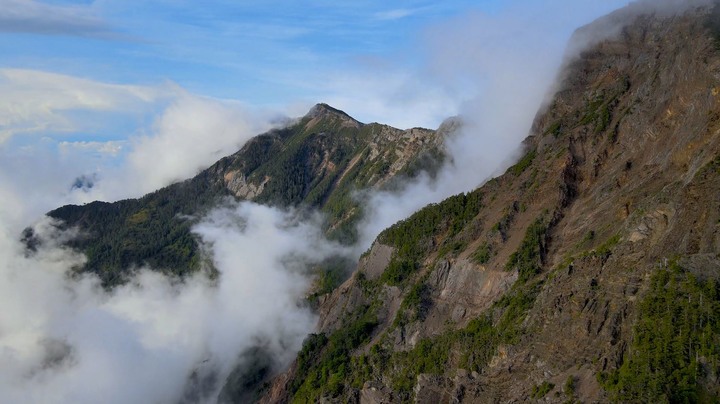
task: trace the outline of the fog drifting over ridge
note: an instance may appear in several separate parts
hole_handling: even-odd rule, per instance
[[[5,308],[0,315],[0,402],[115,403],[142,402],[177,402],[182,398],[193,370],[202,378],[215,378],[211,388],[200,395],[201,402],[212,401],[243,350],[261,345],[279,366],[286,366],[300,348],[302,341],[315,325],[315,315],[301,302],[310,285],[307,266],[344,251],[343,247],[326,242],[316,221],[299,222],[293,211],[283,211],[250,203],[229,203],[211,212],[194,230],[209,252],[221,275],[216,283],[200,273],[181,281],[168,278],[157,272],[141,269],[130,283],[106,293],[92,275],[73,280],[65,276],[67,269],[82,262],[83,256],[58,247],[63,238],[71,235],[60,233],[46,221],[36,227],[45,245],[34,256],[25,257],[15,234],[0,233],[0,304]]]
[[[297,352],[305,335],[314,329],[316,317],[302,302],[312,281],[306,267],[334,254],[349,255],[366,248],[381,230],[430,202],[437,202],[454,193],[468,191],[505,168],[521,153],[518,148],[561,63],[565,43],[552,42],[550,48],[541,34],[554,22],[531,17],[537,10],[529,9],[500,18],[481,14],[464,16],[427,32],[430,51],[437,58],[426,68],[444,77],[463,77],[477,87],[479,96],[465,102],[460,112],[466,126],[447,143],[453,162],[442,169],[436,182],[425,178],[407,185],[401,193],[376,193],[369,196],[369,214],[361,229],[362,241],[356,252],[327,241],[320,230],[320,219],[301,220],[295,213],[248,203],[228,203],[212,211],[193,228],[221,273],[217,282],[198,274],[181,282],[142,268],[132,282],[109,293],[101,289],[92,275],[73,280],[65,275],[69,268],[82,263],[84,257],[60,247],[59,242],[73,234],[58,233],[45,220],[37,227],[46,244],[34,256],[27,256],[18,238],[26,221],[55,198],[63,201],[93,199],[102,192],[112,195],[112,182],[138,188],[125,191],[138,193],[187,175],[220,154],[235,151],[244,140],[270,126],[270,114],[259,119],[254,115],[239,113],[227,104],[193,98],[177,101],[157,119],[155,129],[140,137],[123,172],[135,172],[132,178],[106,176],[108,183],[86,193],[73,193],[33,194],[22,181],[5,181],[14,175],[5,164],[0,181],[0,306],[0,402],[92,403],[97,402],[176,402],[183,398],[191,372],[198,369],[204,377],[217,377],[217,383],[199,401],[211,402],[242,350],[261,344],[270,350],[279,364],[287,364]],[[225,133],[217,143],[204,143],[200,159],[187,166],[157,158],[160,149],[178,147],[178,157],[199,151],[194,146],[204,141],[203,130],[209,127]],[[174,125],[192,119],[189,132],[177,132]],[[556,2],[542,12],[552,14],[569,2]],[[464,84],[448,79],[450,90]],[[142,172],[156,168],[150,177],[142,178]],[[34,196],[47,199],[35,205]],[[446,43],[467,44],[448,48]],[[352,115],[352,108],[338,105]],[[201,115],[206,121],[193,121]]]

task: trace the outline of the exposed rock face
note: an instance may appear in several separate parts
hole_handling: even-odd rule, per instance
[[[565,65],[553,102],[538,115],[527,143],[528,154],[506,173],[472,193],[427,208],[383,233],[369,254],[361,260],[355,275],[322,302],[319,332],[330,338],[327,347],[304,352],[305,363],[291,369],[296,387],[273,385],[274,393],[263,401],[390,402],[507,402],[579,400],[583,402],[644,401],[633,393],[631,364],[644,348],[637,336],[661,331],[641,327],[659,290],[673,290],[674,281],[658,286],[658,278],[720,280],[720,55],[716,26],[720,26],[720,15],[714,7],[698,7],[680,15],[665,14],[637,15],[635,9],[618,12],[580,31],[584,35],[601,25],[619,24],[615,35],[598,42]],[[696,400],[719,397],[716,356],[698,351],[687,358],[698,363],[692,393]],[[647,397],[681,397],[673,384],[646,388]],[[357,337],[344,362],[334,337]],[[338,379],[342,388],[329,389],[321,383]],[[710,331],[709,341],[720,343],[720,333]]]
[[[230,171],[223,176],[224,181],[228,190],[235,196],[240,199],[247,200],[251,200],[259,196],[263,192],[265,185],[270,178],[265,178],[262,182],[256,185],[248,182],[244,175],[238,171]]]
[[[433,304],[424,322],[430,330],[442,328],[448,319],[457,324],[462,324],[486,311],[502,294],[510,288],[517,278],[516,274],[506,271],[490,270],[477,265],[466,259],[459,259],[454,262],[443,261],[437,269],[430,274],[427,283],[436,293],[433,300]]]

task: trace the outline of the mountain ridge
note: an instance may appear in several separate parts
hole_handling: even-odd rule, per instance
[[[93,202],[82,206],[68,205],[48,212],[49,217],[59,220],[61,228],[79,228],[80,236],[68,242],[68,246],[87,254],[88,262],[76,272],[92,272],[98,275],[107,287],[124,282],[136,267],[147,266],[170,275],[183,276],[204,268],[212,273],[211,265],[203,256],[190,230],[193,223],[224,198],[252,201],[273,206],[319,209],[327,216],[326,230],[330,237],[345,243],[352,243],[357,236],[355,226],[362,216],[362,209],[355,195],[355,191],[393,187],[393,181],[414,177],[424,170],[432,175],[439,169],[445,155],[442,136],[435,131],[417,128],[402,130],[375,123],[363,124],[343,112],[326,104],[317,104],[303,117],[285,127],[274,129],[250,139],[239,151],[221,159],[192,178],[168,186],[139,198],[112,202]],[[30,227],[23,235],[28,247],[37,242]]]

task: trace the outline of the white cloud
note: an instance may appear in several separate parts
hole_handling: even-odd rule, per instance
[[[373,67],[368,71],[357,70],[349,72],[330,72],[320,83],[322,101],[347,112],[354,117],[364,122],[378,122],[401,128],[421,127],[434,128],[447,117],[457,114],[458,110],[463,98],[463,94],[453,94],[426,78],[399,68],[385,65],[377,69]]]
[[[191,177],[221,158],[238,151],[248,139],[269,129],[271,120],[276,116],[268,111],[252,108],[239,104],[184,94],[176,99],[157,120],[148,134],[131,138],[131,145],[127,159],[129,181],[137,185],[130,185],[135,193],[146,193],[176,181]]]
[[[150,109],[152,105],[172,97],[180,91],[173,85],[153,87],[111,84],[65,75],[36,70],[14,69],[0,69],[0,92],[4,95],[0,100],[0,145],[15,135],[51,132],[56,133],[71,133],[86,130],[109,130],[105,125],[82,115],[78,115],[78,111],[132,115],[139,115]]]
[[[79,151],[81,152],[102,155],[107,155],[115,157],[126,147],[127,141],[107,141],[103,142],[95,141],[63,141],[58,144],[58,146],[60,153],[71,153]]]
[[[0,147],[0,189],[5,190],[23,200],[18,206],[10,207],[5,200],[0,206],[0,212],[5,208],[13,212],[11,216],[21,229],[37,219],[46,212],[59,206],[70,203],[86,202],[89,195],[79,190],[72,191],[74,180],[84,175],[92,178],[94,173],[106,172],[114,164],[118,164],[118,158],[106,153],[98,153],[93,148],[62,143],[50,138],[41,138],[29,144],[15,147]],[[104,148],[99,142],[97,147]]]
[[[56,207],[55,203],[83,203],[98,199],[109,200],[140,196],[177,181],[190,178],[219,159],[240,149],[249,138],[267,130],[281,114],[231,101],[212,99],[191,94],[174,85],[152,86],[118,85],[41,71],[12,69],[0,69],[0,91],[4,95],[0,101],[0,155],[6,156],[0,162],[0,178],[5,177],[6,184],[35,195],[34,201],[38,201],[36,215]],[[82,192],[69,192],[74,179],[82,175],[98,177],[94,188]],[[80,132],[85,140],[62,140],[77,137]]]

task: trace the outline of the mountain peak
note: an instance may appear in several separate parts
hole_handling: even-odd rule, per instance
[[[343,111],[335,108],[325,103],[318,103],[310,109],[306,116],[306,117],[311,119],[320,118],[335,117],[354,122],[359,124],[359,122]]]

